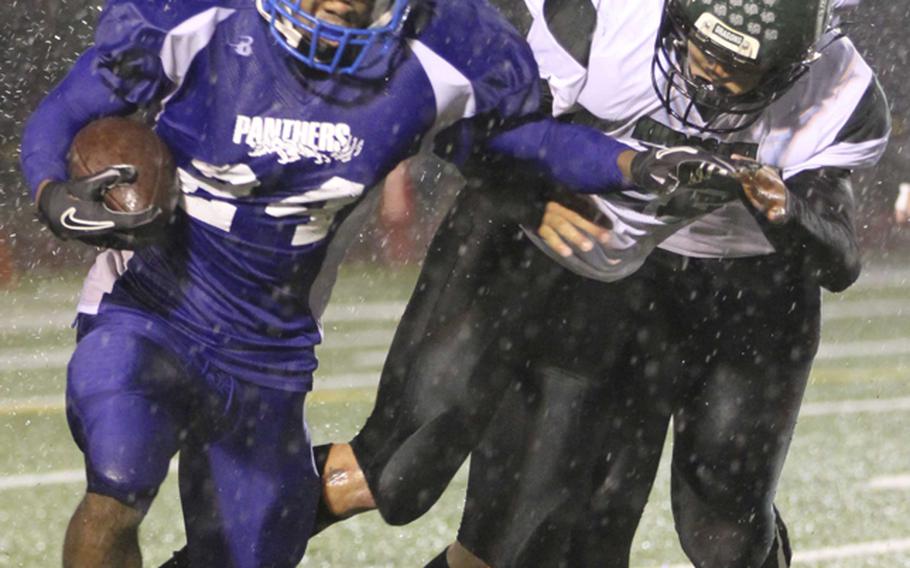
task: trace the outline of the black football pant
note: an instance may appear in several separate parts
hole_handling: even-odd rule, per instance
[[[546,322],[555,334],[548,345],[525,345],[522,368],[513,368],[514,379],[481,442],[472,454],[467,500],[458,538],[463,545],[494,567],[527,566],[581,566],[572,559],[577,519],[588,516],[588,504],[598,488],[600,466],[611,467],[620,454],[603,455],[607,432],[616,427],[631,430],[660,422],[669,412],[668,400],[662,402],[654,381],[676,374],[679,359],[661,308],[663,282],[657,280],[653,266],[644,266],[638,278],[607,284],[566,273],[542,313],[535,315],[535,321]],[[629,437],[614,450],[651,452],[659,456],[660,448]],[[644,488],[634,487],[646,493],[651,483],[647,479]]]
[[[670,343],[662,338],[663,322],[654,321],[661,284],[645,277],[609,285],[574,275],[550,260],[525,238],[515,223],[534,216],[527,191],[490,191],[464,190],[434,240],[384,367],[374,410],[352,445],[384,519],[392,523],[408,523],[431,507],[481,438],[503,399],[527,400],[534,408],[516,422],[496,422],[515,436],[516,456],[527,446],[540,450],[507,467],[509,474],[523,475],[507,482],[523,491],[514,500],[485,500],[478,509],[506,529],[508,517],[520,518],[514,536],[491,530],[490,555],[497,565],[546,565],[566,558],[575,518],[583,512],[581,505],[593,489],[597,442],[582,433],[596,426],[606,396],[603,377],[620,364],[633,371],[661,377],[660,364],[678,359],[664,354]],[[550,485],[572,478],[573,482],[550,492]],[[495,479],[487,486],[495,492]]]
[[[768,555],[775,530],[771,501],[817,340],[818,290],[800,284],[794,269],[774,261],[690,261],[660,252],[634,277],[616,284],[601,284],[569,275],[528,245],[513,224],[533,215],[524,196],[464,191],[437,236],[386,363],[374,412],[352,443],[385,519],[396,524],[410,521],[429,509],[482,436],[495,411],[508,416],[509,399],[523,414],[497,419],[473,460],[469,497],[461,537],[467,547],[495,566],[521,565],[532,557],[535,565],[602,565],[627,563],[629,545],[650,488],[670,416],[675,416],[674,507],[684,548],[699,566],[752,566],[752,556]],[[715,411],[697,412],[703,402],[719,405]],[[570,540],[566,527],[580,517]],[[512,463],[494,463],[501,456],[511,456]]]
[[[679,375],[660,378],[636,377],[637,384],[616,384],[601,427],[603,443],[595,473],[597,486],[575,531],[569,566],[627,567],[632,539],[653,481],[671,415],[673,421],[672,498],[674,518],[683,549],[696,567],[788,567],[790,552],[785,527],[772,503],[819,338],[819,289],[802,279],[798,265],[776,256],[734,260],[676,260],[674,264],[654,261],[673,257],[659,251],[649,264],[657,267],[670,311],[664,315],[672,325],[681,351],[666,351],[680,358]],[[496,446],[496,439],[483,442]]]
[[[559,296],[576,299],[589,310],[570,312],[580,321],[601,317],[600,306],[620,306],[648,298],[654,310],[616,313],[633,318],[634,342],[604,333],[600,348],[618,353],[597,381],[551,364],[540,364],[534,348],[528,351],[523,372],[507,392],[483,439],[472,455],[468,497],[458,541],[493,566],[628,566],[631,543],[652,485],[671,417],[674,422],[672,497],[676,525],[683,548],[696,567],[781,568],[789,565],[790,550],[785,527],[772,503],[819,337],[819,289],[802,280],[799,268],[778,257],[734,260],[690,260],[658,250],[636,276],[610,285],[576,278],[573,293]],[[571,538],[566,538],[566,521],[577,514]],[[559,303],[551,303],[536,319],[544,321]],[[584,478],[587,466],[595,483]]]
[[[425,264],[396,333],[383,369],[374,410],[351,444],[384,519],[391,524],[405,524],[425,513],[438,498],[481,437],[511,380],[521,355],[517,347],[536,340],[548,331],[527,323],[563,270],[530,247],[518,224],[526,222],[536,226],[540,217],[537,186],[527,182],[519,189],[508,189],[506,180],[502,187],[463,189],[431,243]]]

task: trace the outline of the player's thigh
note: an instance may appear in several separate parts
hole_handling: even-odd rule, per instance
[[[819,289],[795,279],[788,280],[751,269],[753,263],[738,263],[732,274],[743,273],[743,279],[752,283],[752,289],[733,278],[728,289],[720,289],[714,304],[713,324],[695,328],[691,336],[693,346],[685,373],[685,387],[674,414],[674,448],[673,475],[721,510],[726,507],[733,513],[754,506],[770,512],[770,502],[788,449],[819,340]]]
[[[311,439],[305,423],[304,409],[305,393],[283,391],[222,378],[231,396],[221,416],[211,419],[209,430],[197,429],[187,441],[180,463],[180,484],[191,564],[229,566],[240,568],[267,566],[278,568],[296,566],[302,557],[313,527],[320,486],[312,456]]]
[[[174,353],[135,327],[112,319],[93,322],[83,316],[80,323],[81,333],[67,371],[67,416],[73,436],[85,455],[89,491],[112,497],[126,504],[142,509],[147,507],[166,475],[170,459],[178,450],[181,430],[186,422],[189,376]]]
[[[606,385],[614,380],[631,380],[620,376],[625,360],[632,352],[661,354],[668,347],[664,336],[667,327],[660,320],[659,302],[661,283],[655,281],[651,272],[643,269],[639,274],[613,283],[604,283],[565,272],[562,276],[549,284],[543,307],[529,326],[536,332],[533,338],[533,366],[550,367]],[[649,357],[641,363],[651,365],[656,374],[658,361]]]
[[[598,417],[598,402],[603,398],[598,384],[552,369],[534,369],[526,378],[511,385],[481,442],[472,454],[466,505],[459,533],[459,542],[493,566],[560,566],[567,560],[570,531],[588,493],[590,462]]]
[[[398,336],[419,342],[425,333],[483,298],[492,298],[494,302],[503,300],[502,290],[487,290],[487,286],[513,274],[516,269],[524,273],[511,281],[526,281],[527,273],[521,267],[527,253],[521,248],[512,245],[522,238],[521,222],[530,217],[529,209],[535,208],[536,188],[523,186],[490,188],[467,187],[462,190],[432,239],[416,286],[399,328]],[[520,290],[513,289],[510,298],[520,294]]]
[[[661,344],[656,336],[631,331],[642,331],[652,301],[646,299],[654,290],[647,278],[611,286],[565,273],[550,289],[542,311],[527,323],[542,330],[537,340],[528,343],[518,367],[526,369],[518,391],[512,392],[499,409],[472,460],[469,501],[462,528],[463,544],[487,561],[510,566],[532,559],[553,566],[566,560],[571,533],[579,517],[586,516],[595,480],[595,465],[600,458],[607,421],[614,418],[603,414],[612,397],[620,396],[614,387],[615,381],[632,380],[618,363],[641,343]]]
[[[517,190],[488,192],[477,188],[464,190],[434,238],[415,288],[395,335],[383,371],[376,408],[386,410],[396,406],[423,408],[423,403],[438,400],[443,404],[474,403],[468,384],[472,377],[479,376],[479,362],[489,363],[489,351],[506,361],[511,358],[511,345],[520,343],[527,328],[519,325],[531,316],[532,308],[539,305],[560,270],[524,238],[508,207],[520,198],[514,195]],[[432,403],[426,412],[434,415]],[[433,396],[426,397],[426,390],[433,391]]]
[[[477,442],[511,378],[511,362],[523,358],[529,338],[542,329],[529,323],[550,292],[549,284],[563,271],[523,238],[517,226],[503,220],[471,216],[489,205],[476,204],[477,198],[488,199],[476,191],[460,198],[458,213],[440,229],[394,339],[382,374],[374,410],[352,444],[386,521],[397,524],[411,520],[433,502]]]
[[[779,529],[773,504],[780,476],[793,434],[800,404],[809,373],[809,362],[803,361],[767,366],[739,360],[715,362],[704,376],[702,388],[686,399],[674,416],[674,442],[671,473],[671,498],[675,525],[683,548],[695,564],[709,566],[759,566],[765,561],[775,545],[775,534]]]
[[[679,355],[672,345],[663,341],[659,328],[649,334],[653,341],[646,346],[636,345],[624,354],[614,370],[615,380],[611,381],[599,410],[601,446],[595,450],[594,481],[591,494],[584,500],[586,508],[573,529],[571,555],[573,565],[624,568],[628,566],[633,539],[653,485],[670,422]]]

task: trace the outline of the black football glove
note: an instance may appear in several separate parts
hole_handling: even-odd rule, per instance
[[[109,248],[128,249],[136,247],[139,242],[135,234],[136,230],[151,224],[163,213],[159,207],[153,206],[142,211],[130,213],[113,211],[104,204],[104,195],[114,184],[134,182],[137,174],[133,166],[124,165],[110,167],[94,175],[63,181],[51,181],[42,189],[38,202],[39,217],[56,236],[64,240],[77,239],[91,245]]]
[[[639,153],[633,159],[631,165],[632,180],[639,188],[661,195],[668,195],[683,187],[700,187],[711,181],[724,187],[739,188],[739,183],[734,179],[738,168],[734,161],[688,146],[678,146],[661,149],[653,149]]]

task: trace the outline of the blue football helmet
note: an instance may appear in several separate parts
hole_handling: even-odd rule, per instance
[[[376,0],[373,21],[365,28],[349,27],[321,20],[301,8],[301,0],[257,0],[257,8],[269,23],[272,34],[278,43],[296,59],[308,66],[327,73],[355,74],[370,53],[384,53],[396,40],[409,12],[409,0]]]

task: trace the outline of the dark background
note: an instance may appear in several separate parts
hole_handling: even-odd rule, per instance
[[[11,269],[20,273],[51,271],[84,263],[95,253],[92,249],[74,244],[61,244],[40,228],[18,171],[18,144],[23,122],[45,93],[64,73],[89,42],[92,28],[100,10],[99,2],[84,0],[4,0],[0,6],[0,154],[0,284]],[[894,134],[889,150],[880,167],[859,177],[857,193],[860,210],[860,229],[866,256],[886,259],[910,246],[910,228],[899,230],[891,221],[892,204],[900,181],[910,179],[908,152],[910,104],[910,42],[905,34],[910,17],[910,3],[906,0],[865,0],[860,7],[845,13],[849,34],[878,73],[891,102],[894,121]]]

